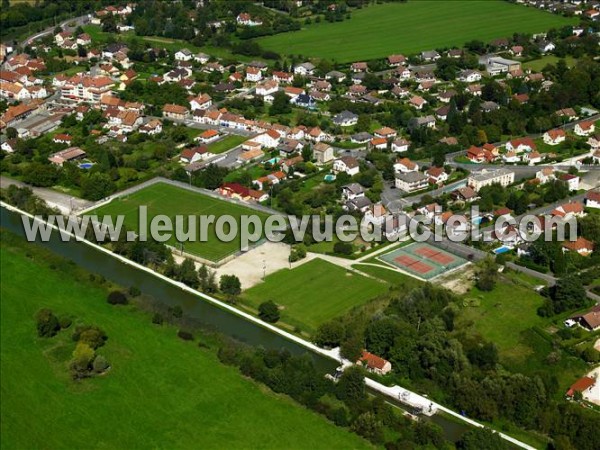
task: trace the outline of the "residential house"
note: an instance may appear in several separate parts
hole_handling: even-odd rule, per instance
[[[279,89],[279,83],[274,79],[272,80],[266,80],[256,85],[256,95],[264,97],[271,96],[276,93]],[[274,99],[272,97],[271,101]]]
[[[210,95],[206,94],[201,94],[196,97],[194,97],[189,100],[191,112],[198,110],[205,110],[209,109],[212,105],[212,99]]]
[[[536,174],[536,179],[542,184],[547,183],[547,182],[555,179],[554,169],[551,167],[543,167],[543,168],[539,170]]]
[[[388,145],[388,143],[387,139],[380,137],[379,138],[375,137],[374,136],[369,143],[369,148],[374,148],[379,150],[383,150],[387,149]]]
[[[400,172],[405,173],[410,172],[414,172],[419,170],[419,165],[408,158],[400,158],[402,159],[398,159],[394,165],[394,168],[395,172]]]
[[[394,140],[391,145],[391,149],[393,152],[400,153],[408,151],[408,150],[410,146],[410,141],[407,140],[402,138],[401,138]]]
[[[186,107],[174,104],[165,104],[162,111],[163,113],[163,117],[179,120],[183,120],[189,115],[189,111]]]
[[[305,62],[294,67],[294,73],[303,76],[313,75],[316,67],[311,63],[309,62]]]
[[[71,162],[80,159],[84,158],[86,155],[85,151],[78,147],[70,147],[66,149],[52,154],[51,154],[48,159],[52,164],[57,165],[62,167],[65,162]]]
[[[389,66],[393,67],[397,67],[405,64],[407,58],[403,55],[397,54],[399,55],[392,55],[388,56],[388,62]]]
[[[579,183],[580,179],[579,176],[567,173],[563,174],[562,173],[559,177],[560,180],[566,183],[570,191],[577,191],[579,188]]]
[[[262,72],[260,69],[252,67],[248,67],[246,70],[246,81],[251,82],[257,82],[261,80],[262,80]]]
[[[423,117],[415,117],[411,118],[408,124],[409,130],[413,131],[422,128],[428,128],[435,129],[436,125],[436,120],[432,115],[428,115]]]
[[[279,151],[280,156],[285,157],[289,157],[289,156],[298,152],[302,150],[304,146],[299,140],[293,139],[282,139],[276,149]]]
[[[572,251],[577,253],[583,256],[587,256],[591,255],[594,250],[594,243],[582,237],[578,237],[575,241],[563,241],[562,246],[563,252]]]
[[[586,193],[584,203],[585,201],[585,206],[589,208],[599,209],[600,207],[600,191],[596,190],[592,190],[594,191],[589,191]]]
[[[354,143],[360,144],[364,144],[370,141],[373,137],[370,133],[365,132],[361,132],[359,133],[353,134],[350,138],[351,142]]]
[[[357,159],[351,156],[344,156],[340,158],[335,160],[334,159],[332,171],[336,174],[342,172],[344,172],[351,176],[358,174],[360,170],[359,163]]]
[[[526,153],[523,157],[523,161],[528,163],[529,165],[533,165],[541,162],[542,160],[542,156],[539,152],[535,151],[531,151],[533,152]]]
[[[357,364],[365,366],[368,371],[375,373],[379,375],[385,375],[392,371],[392,366],[390,362],[365,350],[363,350],[360,358],[357,362]]]
[[[593,121],[585,121],[576,124],[574,130],[575,134],[579,136],[589,136],[589,135],[594,133],[595,131],[595,125]]]
[[[565,141],[566,137],[565,131],[561,129],[553,129],[544,133],[543,140],[546,144],[551,145],[557,145]]]
[[[333,118],[333,123],[338,126],[344,127],[353,126],[357,124],[358,120],[358,115],[355,114],[347,110],[337,113]]]
[[[199,147],[187,148],[182,151],[180,155],[180,162],[190,164],[201,160],[205,160],[213,156],[214,156],[208,149],[208,147],[204,146]]]
[[[377,137],[388,139],[391,139],[396,137],[397,135],[397,131],[389,127],[384,127],[375,131],[374,134]]]
[[[584,206],[582,202],[577,201],[573,201],[561,205],[554,209],[550,214],[551,216],[556,217],[560,217],[566,220],[575,217],[581,217],[585,216]]]
[[[269,148],[276,148],[279,143],[281,138],[280,134],[273,130],[269,130],[264,133],[254,137],[252,140],[259,143],[264,147]]]
[[[573,384],[571,386],[565,395],[570,398],[574,398],[576,393],[582,394],[591,392],[596,383],[596,379],[586,376],[579,379]],[[598,314],[598,321],[594,323],[596,324],[596,328],[600,327],[600,314]]]
[[[459,73],[458,78],[459,81],[467,83],[471,83],[479,81],[481,81],[482,77],[481,73],[475,70],[464,70]]]
[[[456,190],[452,192],[452,196],[455,200],[467,202],[471,202],[479,198],[476,191],[470,186],[465,186]]]
[[[143,134],[154,135],[156,135],[162,133],[162,124],[160,120],[156,119],[153,119],[141,126],[140,125],[139,132]]]
[[[516,153],[520,153],[524,151],[529,152],[537,149],[536,145],[533,140],[534,139],[527,137],[523,137],[525,138],[521,138],[510,140],[512,141],[507,142],[505,147],[507,151],[515,151]]]
[[[429,178],[429,182],[433,184],[442,185],[448,180],[449,176],[442,167],[435,167],[435,166],[428,169],[425,173]]]
[[[359,72],[365,72],[368,70],[368,66],[366,62],[356,62],[351,64],[351,70],[356,73]]]
[[[409,100],[409,104],[418,110],[421,110],[423,107],[427,102],[425,99],[419,96],[414,96]]]
[[[352,183],[342,186],[342,200],[353,200],[357,198],[365,196],[365,191],[363,187],[358,183]]]
[[[400,189],[406,192],[411,192],[427,188],[428,186],[428,179],[427,175],[417,171],[410,171],[412,172],[400,173],[396,173],[395,180],[395,184],[396,188]]]
[[[260,18],[252,17],[249,13],[243,12],[238,15],[236,19],[238,25],[245,26],[253,27],[258,26],[262,26],[263,24],[262,20]]]
[[[272,75],[273,80],[277,81],[279,83],[290,84],[292,83],[294,78],[294,74],[292,73],[285,72],[279,71],[274,71]]]
[[[215,141],[219,139],[220,137],[220,133],[216,130],[211,129],[205,131],[198,136],[195,140],[196,140],[202,143],[207,144]]]
[[[184,48],[179,50],[174,54],[174,59],[178,61],[188,61],[192,60],[194,56],[192,52],[188,49]]]
[[[328,144],[323,142],[318,142],[320,143],[315,144],[313,148],[313,158],[316,160],[317,164],[324,164],[334,159],[334,150],[332,146]]]

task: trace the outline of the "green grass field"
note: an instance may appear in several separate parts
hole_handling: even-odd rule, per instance
[[[138,207],[142,205],[147,206],[148,216],[148,222],[156,215],[163,214],[172,218],[176,215],[185,215],[185,230],[187,230],[187,215],[215,215],[215,220],[222,215],[230,215],[236,218],[239,225],[241,215],[257,215],[264,219],[266,215],[255,210],[223,200],[217,199],[164,183],[157,183],[127,196],[116,199],[110,203],[100,207],[89,214],[117,216],[115,215],[125,215],[124,225],[129,229],[139,231]],[[213,226],[210,226],[207,234],[208,238],[207,242],[194,242],[184,243],[184,251],[195,254],[212,261],[218,261],[230,254],[240,249],[239,233],[232,242],[224,242],[217,239]],[[174,236],[166,243],[180,248]]]
[[[368,275],[370,275],[386,282],[391,285],[402,289],[407,292],[423,283],[417,279],[391,269],[384,266],[378,267],[366,264],[354,264],[352,267]]]
[[[67,449],[162,448],[166,449],[331,448],[369,448],[368,444],[356,436],[329,423],[322,417],[240,375],[236,368],[221,365],[212,350],[198,348],[196,343],[178,340],[174,327],[153,325],[148,316],[132,307],[114,307],[106,302],[106,290],[86,281],[75,281],[69,264],[51,261],[22,240],[17,247],[5,242],[6,237],[3,231],[1,301],[1,393],[0,447],[8,449]],[[109,341],[97,351],[108,359],[113,368],[104,376],[73,382],[68,375],[67,362],[74,347],[70,328],[49,339],[37,338],[33,316],[42,307],[51,308],[58,316],[69,315],[75,317],[74,323],[96,324],[106,331]],[[25,255],[33,252],[33,259]]]
[[[542,71],[547,65],[551,64],[555,65],[561,58],[557,57],[553,55],[547,55],[538,59],[526,62],[522,64],[523,69],[528,69],[536,71]],[[573,67],[577,63],[576,59],[570,56],[565,57],[567,58],[563,58],[568,67]]]
[[[291,32],[257,39],[262,47],[283,54],[327,58],[340,63],[381,58],[396,53],[412,54],[422,51],[461,45],[468,41],[476,39],[488,42],[494,39],[511,36],[514,32],[529,33],[542,32],[554,27],[567,25],[575,21],[539,10],[518,5],[513,5],[501,0],[486,0],[424,1],[412,0],[404,4],[393,3],[371,6],[352,12],[352,19],[337,23],[314,23],[297,32]]]
[[[243,136],[235,135],[227,135],[227,136],[219,140],[207,145],[211,153],[218,154],[225,152],[233,148],[238,146],[247,140],[248,138]]]
[[[254,307],[258,307],[263,301],[272,300],[283,307],[281,320],[293,325],[298,325],[311,328],[308,330],[303,327],[303,331],[312,331],[322,323],[342,315],[353,307],[363,304],[369,300],[387,291],[388,286],[384,283],[346,271],[345,269],[320,259],[315,259],[291,270],[284,269],[266,277],[265,281],[249,289],[242,294],[243,299]]]

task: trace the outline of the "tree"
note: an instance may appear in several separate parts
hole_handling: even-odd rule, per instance
[[[358,366],[352,366],[347,368],[341,376],[338,383],[336,392],[339,399],[349,404],[361,401],[366,398],[366,390],[364,380],[364,373],[362,368]]]
[[[319,346],[328,347],[332,348],[337,346],[341,343],[344,338],[345,334],[345,328],[342,322],[338,320],[334,320],[336,321],[327,322],[319,326],[314,337],[315,341]]]
[[[198,274],[196,270],[194,262],[190,259],[186,258],[179,267],[177,271],[177,279],[190,287],[197,288],[199,284]]]
[[[52,337],[56,335],[60,329],[60,324],[58,319],[53,313],[50,309],[45,308],[38,311],[36,315],[36,321],[37,325],[38,336],[43,337]]]
[[[269,301],[264,302],[259,305],[259,315],[260,319],[266,322],[272,323],[276,323],[280,318],[280,313],[278,307],[273,301],[269,300]]]
[[[109,364],[105,357],[101,355],[98,355],[94,360],[92,365],[94,372],[98,373],[102,373],[108,369],[110,365]]]
[[[241,292],[241,283],[238,277],[234,275],[222,275],[220,279],[220,290],[224,293],[232,297],[238,296]]]
[[[275,115],[286,114],[291,112],[290,99],[283,91],[280,91],[276,93],[275,92],[273,101],[269,111],[270,115]]]
[[[72,356],[70,366],[73,373],[73,378],[78,378],[84,376],[89,370],[95,355],[94,349],[84,342],[78,342]]]
[[[381,442],[383,438],[383,423],[377,418],[373,412],[367,412],[358,416],[351,426],[353,431],[367,439],[374,442]]]
[[[108,303],[112,305],[124,305],[128,303],[127,298],[125,294],[121,291],[117,290],[113,291],[112,291],[108,294],[107,301]]]
[[[486,428],[472,428],[462,436],[456,446],[460,450],[507,450],[510,448],[506,442],[496,433]]]
[[[87,199],[96,201],[108,196],[115,191],[116,187],[114,183],[108,174],[96,172],[93,173],[82,181],[81,192],[83,197]]]
[[[476,274],[477,280],[476,285],[479,290],[486,291],[491,291],[495,286],[498,277],[498,273],[496,265],[494,260],[488,257],[480,262],[477,269]]]
[[[8,140],[9,140],[17,138],[18,134],[16,128],[12,127],[8,127],[6,130],[6,136]]]

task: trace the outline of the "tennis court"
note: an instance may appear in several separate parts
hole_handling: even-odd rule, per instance
[[[461,266],[467,262],[467,260],[445,251],[426,243],[412,243],[407,246],[396,249],[379,257],[380,260],[417,277],[425,280],[429,280],[447,271]]]

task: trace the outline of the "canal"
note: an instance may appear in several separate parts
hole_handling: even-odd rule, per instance
[[[69,260],[92,273],[98,274],[110,281],[123,287],[136,286],[146,295],[150,296],[168,306],[180,306],[186,316],[196,320],[207,327],[251,346],[261,346],[267,349],[286,349],[293,354],[301,354],[310,353],[317,368],[325,373],[334,371],[339,363],[324,356],[309,351],[304,347],[255,324],[222,309],[152,275],[127,264],[84,243],[71,240],[66,242],[62,240],[57,232],[53,232],[48,242],[37,241],[36,243]],[[440,426],[448,440],[455,441],[469,429],[468,425],[451,420],[438,414],[426,419]],[[20,236],[25,238],[21,216],[2,207],[0,211],[0,226]],[[401,408],[399,402],[393,402],[387,396],[383,398]]]

